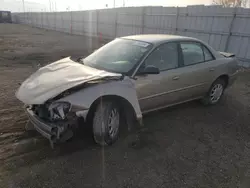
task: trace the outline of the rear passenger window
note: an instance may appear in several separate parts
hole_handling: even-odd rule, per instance
[[[196,64],[202,62],[204,62],[204,58],[203,51],[201,45],[197,43],[188,42],[186,43],[181,43],[181,48],[183,56],[184,65],[188,66],[189,65]]]

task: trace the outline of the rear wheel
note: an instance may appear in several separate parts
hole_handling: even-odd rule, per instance
[[[95,142],[101,145],[102,146],[107,145],[111,145],[115,142],[117,141],[119,135],[121,115],[119,106],[114,102],[108,101],[103,101],[98,104],[98,105],[94,114],[93,121],[93,131]]]
[[[205,97],[202,100],[202,102],[206,105],[213,105],[218,103],[222,97],[223,96],[226,84],[226,82],[224,80],[219,78],[220,79],[218,79],[213,83]]]

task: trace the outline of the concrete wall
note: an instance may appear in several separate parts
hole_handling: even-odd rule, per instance
[[[112,39],[121,36],[137,34],[150,34],[154,33],[165,34],[172,34],[196,37],[206,42],[212,46],[217,50],[235,53],[239,59],[250,64],[250,9],[238,8],[224,8],[220,6],[207,6],[197,5],[199,6],[177,7],[133,7],[95,10],[85,11],[63,12],[55,12],[19,13],[13,14],[14,21],[18,23],[29,24],[36,27],[44,28],[79,35],[96,36],[100,36],[105,39]]]

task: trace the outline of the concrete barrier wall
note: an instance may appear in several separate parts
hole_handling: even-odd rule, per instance
[[[217,50],[235,53],[239,59],[250,64],[250,9],[240,8],[224,8],[220,6],[207,6],[197,5],[199,6],[177,7],[132,7],[109,9],[92,10],[88,11],[60,12],[37,12],[17,13],[13,14],[13,21],[18,23],[27,24],[37,27],[69,33],[73,34],[100,37],[104,39],[111,39],[122,36],[138,34],[172,34],[181,35],[199,38],[212,46]]]

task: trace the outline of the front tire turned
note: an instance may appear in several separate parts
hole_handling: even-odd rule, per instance
[[[121,125],[121,111],[117,103],[107,100],[105,100],[100,102],[97,106],[93,119],[93,133],[94,139],[96,143],[102,146],[111,145],[117,141],[119,136],[119,132]]]

